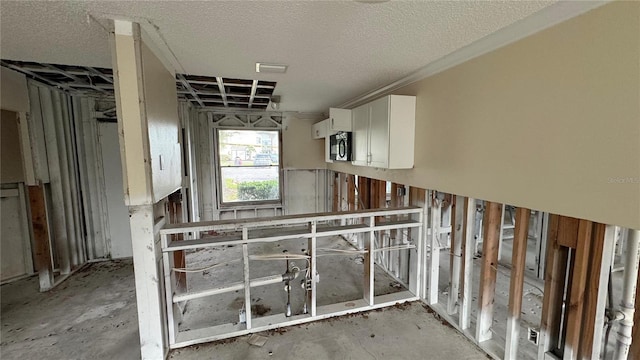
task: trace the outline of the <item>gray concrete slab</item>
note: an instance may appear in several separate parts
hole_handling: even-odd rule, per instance
[[[198,345],[172,351],[169,358],[176,360],[207,359],[227,359],[242,360],[265,359],[312,359],[316,360],[369,359],[450,359],[461,360],[486,359],[487,355],[452,328],[443,324],[420,301],[409,304],[312,323],[260,333],[268,339],[262,347],[249,344],[249,335],[215,343]]]

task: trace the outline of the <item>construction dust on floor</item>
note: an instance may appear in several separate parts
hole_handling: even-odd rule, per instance
[[[1,358],[26,360],[59,359],[140,359],[139,342],[133,268],[131,260],[92,263],[84,267],[59,286],[46,293],[38,293],[38,277],[32,277],[1,286],[2,313],[1,322]],[[197,345],[172,351],[169,359],[387,359],[486,359],[484,353],[451,327],[444,325],[420,301],[409,304],[260,333],[249,344],[250,335],[215,343]]]

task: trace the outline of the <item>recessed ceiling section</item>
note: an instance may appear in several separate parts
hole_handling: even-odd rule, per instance
[[[235,79],[217,77],[210,77],[190,75],[177,75],[178,95],[183,97],[198,106],[205,107],[218,107],[247,109],[266,110],[276,85],[276,82],[271,81]]]
[[[269,81],[237,79],[177,74],[176,82],[178,97],[189,101],[199,107],[212,107],[266,110],[272,97],[277,82]],[[85,96],[114,97],[114,81],[111,69],[83,66],[59,65],[7,60],[0,60],[1,66],[23,73],[33,79],[76,95]]]
[[[113,97],[114,91],[112,70],[108,69],[85,66],[59,65],[7,60],[2,59],[0,64],[5,67],[23,73],[33,79],[41,82],[61,89],[73,94],[92,96],[106,96]]]

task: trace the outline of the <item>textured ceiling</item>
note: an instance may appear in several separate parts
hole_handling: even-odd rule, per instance
[[[301,2],[279,1],[217,1],[213,2],[147,1],[123,2],[72,2],[4,1],[0,2],[0,56],[4,59],[111,68],[111,59],[108,38],[109,19],[118,18],[139,21],[146,31],[156,32],[156,39],[163,39],[179,61],[177,72],[189,74],[275,81],[279,83],[273,94],[281,96],[281,110],[312,112],[323,111],[370,90],[386,85],[494,32],[551,5],[554,1],[399,1],[369,4],[353,1],[313,1]],[[287,74],[255,74],[255,61],[289,64]]]

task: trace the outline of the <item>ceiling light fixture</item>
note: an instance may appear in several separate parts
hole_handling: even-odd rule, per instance
[[[256,72],[263,73],[285,73],[287,69],[288,65],[278,64],[270,64],[257,62],[256,65]]]
[[[280,100],[280,96],[278,95],[273,95],[275,96],[271,96],[270,100],[269,105],[273,110],[277,110],[279,108]]]

